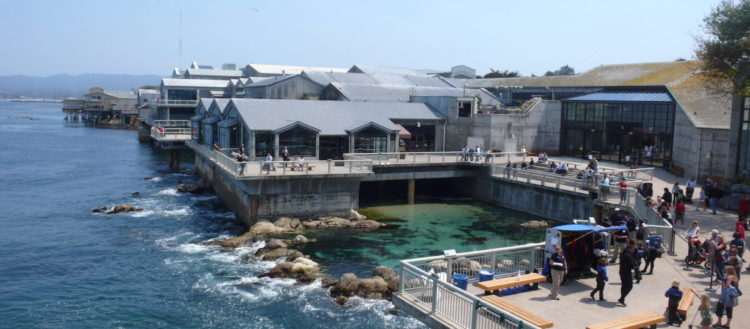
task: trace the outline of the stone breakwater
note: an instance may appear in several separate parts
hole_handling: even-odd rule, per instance
[[[340,305],[344,305],[350,297],[357,296],[370,299],[390,299],[393,293],[398,290],[398,277],[394,270],[383,266],[377,266],[371,278],[358,278],[354,273],[345,273],[337,281],[322,272],[319,264],[296,249],[311,241],[306,236],[298,234],[291,239],[280,239],[273,236],[300,233],[308,229],[340,229],[344,228],[369,230],[378,228],[383,225],[376,221],[367,219],[353,211],[352,219],[348,219],[336,217],[321,217],[311,220],[300,220],[296,218],[282,217],[274,221],[261,221],[255,224],[243,235],[231,238],[206,242],[203,244],[219,246],[226,251],[231,251],[237,248],[244,247],[263,241],[263,247],[259,248],[252,257],[266,261],[276,261],[277,263],[272,269],[259,277],[282,278],[291,278],[300,283],[307,284],[320,279],[324,287],[329,289],[330,296]]]

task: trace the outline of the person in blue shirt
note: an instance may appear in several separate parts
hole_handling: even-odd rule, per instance
[[[603,291],[605,286],[605,282],[609,280],[608,279],[606,267],[608,263],[606,257],[603,257],[598,260],[596,268],[597,273],[596,282],[596,288],[590,293],[590,297],[591,297],[593,301],[596,301],[595,297],[594,297],[597,292],[599,293],[599,301],[606,301],[603,297]]]
[[[681,324],[682,320],[678,314],[677,309],[680,301],[682,297],[682,292],[679,287],[680,285],[679,281],[674,280],[671,287],[665,293],[665,297],[669,298],[668,303],[668,325],[675,325],[679,326]]]

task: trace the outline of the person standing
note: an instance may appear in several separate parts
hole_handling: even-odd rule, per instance
[[[747,218],[747,214],[750,209],[750,204],[749,200],[748,195],[744,195],[740,200],[739,202],[738,209],[738,219],[743,221]]]
[[[651,275],[653,274],[654,264],[658,254],[658,249],[654,246],[650,244],[646,244],[645,253],[645,261],[643,270],[641,272],[646,274]],[[648,272],[645,271],[648,269]]]
[[[736,288],[736,277],[730,273],[725,280],[722,280],[721,293],[718,303],[717,303],[715,312],[718,318],[716,324],[715,322],[714,327],[722,327],[729,328],[733,315],[733,308],[738,305],[738,300],[739,292]],[[727,318],[727,322],[722,325],[722,318],[726,312]]]
[[[567,263],[563,253],[563,249],[559,244],[554,247],[555,252],[551,256],[549,259],[549,266],[551,270],[552,282],[552,287],[551,291],[550,298],[557,300],[559,300],[558,296],[560,285],[561,285],[565,275],[567,274]]]
[[[477,144],[475,154],[476,162],[481,162],[482,154],[482,150],[480,146],[478,145]]]
[[[667,205],[671,207],[672,203],[672,193],[670,193],[669,189],[665,187],[664,190],[664,192],[662,196],[662,200],[667,203]]]
[[[619,273],[621,281],[621,294],[618,303],[626,307],[625,299],[632,289],[633,287],[633,271],[635,268],[635,259],[633,255],[635,251],[635,247],[634,244],[628,244],[627,249],[620,254],[620,260]]]
[[[727,244],[725,243],[722,235],[717,233],[714,240],[712,235],[712,240],[710,240],[710,248],[713,252],[712,256],[714,262],[712,265],[717,276],[717,280],[725,280],[724,265],[725,258],[724,257],[724,253],[727,248]]]
[[[723,191],[720,187],[718,183],[719,182],[715,182],[709,190],[709,195],[711,207],[713,215],[717,215],[717,209],[719,201],[723,196]]]
[[[680,284],[678,280],[673,280],[671,287],[665,292],[665,295],[668,299],[668,318],[667,325],[675,325],[680,326],[682,321],[678,313],[678,306],[683,295],[679,288]]]
[[[289,152],[287,148],[288,147],[284,147],[281,153],[282,159],[284,162],[289,161]],[[285,165],[286,167],[286,164]]]
[[[468,146],[464,146],[464,147],[461,152],[462,152],[461,156],[461,160],[459,161],[467,161],[468,159]]]
[[[700,228],[697,220],[694,220],[685,235],[688,245],[688,250],[689,256],[692,256],[695,251],[696,251],[694,246],[692,242],[693,240],[694,239],[699,238],[700,232]]]
[[[683,199],[681,199],[676,202],[675,207],[675,223],[679,223],[684,226],[684,220],[686,208]]]
[[[694,176],[691,179],[686,182],[686,200],[688,204],[692,204],[692,199],[695,188],[697,184]]]
[[[605,285],[608,280],[607,272],[606,268],[607,264],[607,258],[599,258],[597,262],[596,271],[597,271],[596,284],[596,288],[591,291],[590,296],[594,302],[595,300],[596,302],[595,295],[598,291],[599,294],[599,301],[606,301],[603,297],[603,292]]]
[[[626,203],[627,199],[627,192],[628,186],[627,182],[625,178],[621,178],[623,179],[620,179],[619,188],[620,186],[620,202],[621,204]]]
[[[620,255],[622,251],[626,250],[626,247],[628,239],[628,233],[627,228],[621,230],[615,231],[613,235],[614,237],[614,248],[613,257],[610,262],[615,263]],[[625,224],[621,221],[611,223],[615,226],[620,226]]]

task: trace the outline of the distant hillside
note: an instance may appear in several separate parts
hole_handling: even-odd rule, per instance
[[[159,85],[161,77],[156,75],[98,74],[87,74],[75,75],[61,74],[44,77],[36,77],[20,75],[6,76],[0,76],[0,99],[15,98],[56,98],[79,97],[88,92],[90,87],[99,87],[116,90],[128,90],[146,85]]]

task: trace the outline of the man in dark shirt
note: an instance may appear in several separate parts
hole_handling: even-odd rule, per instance
[[[621,281],[621,295],[617,302],[626,307],[625,300],[626,297],[632,289],[633,285],[633,271],[635,268],[636,264],[634,255],[635,251],[634,243],[629,243],[625,249],[620,256],[620,262],[619,273]]]

